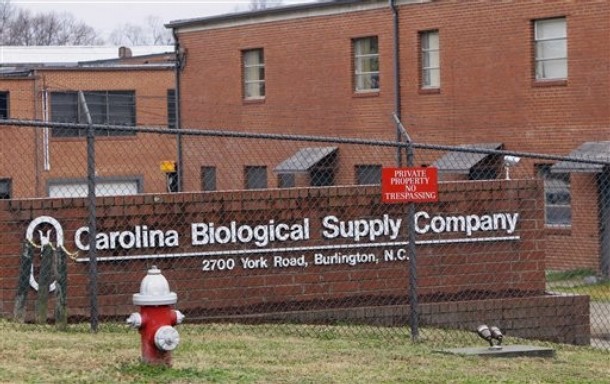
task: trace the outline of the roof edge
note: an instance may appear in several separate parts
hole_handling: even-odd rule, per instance
[[[175,33],[201,30],[219,28],[230,26],[237,26],[276,21],[289,20],[297,18],[333,15],[346,12],[390,8],[389,0],[332,0],[324,2],[316,2],[301,4],[295,4],[275,7],[262,10],[231,13],[206,17],[176,20],[171,21],[165,25],[166,28],[173,29]],[[394,0],[394,5],[421,4],[433,2],[437,0]]]

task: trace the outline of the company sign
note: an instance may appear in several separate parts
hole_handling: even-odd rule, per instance
[[[131,227],[98,231],[94,240],[90,239],[90,228],[84,225],[73,232],[72,244],[80,251],[86,253],[93,245],[100,252],[97,261],[105,261],[193,257],[203,257],[204,270],[216,270],[217,266],[234,267],[239,264],[245,269],[318,265],[373,263],[406,259],[400,250],[394,253],[396,248],[404,247],[409,243],[400,239],[406,239],[407,225],[403,217],[397,217],[386,214],[379,217],[366,217],[347,220],[333,214],[318,218],[300,217],[289,222],[272,219],[254,225],[247,222],[232,221],[225,223],[203,221],[191,223],[180,229],[159,229],[144,224]],[[457,215],[420,211],[416,212],[414,230],[423,237],[417,244],[439,244],[438,235],[431,240],[424,239],[426,234],[443,234],[442,244],[472,242],[511,241],[520,240],[516,234],[520,213],[511,212]],[[58,246],[63,246],[65,232],[58,220],[48,216],[41,216],[32,221],[26,230],[26,237],[34,243],[50,243],[54,237]],[[87,262],[89,257],[76,257],[76,262]],[[39,226],[52,227],[45,232],[40,230]],[[115,256],[103,256],[104,251],[110,252]],[[381,249],[377,254],[373,249]]]

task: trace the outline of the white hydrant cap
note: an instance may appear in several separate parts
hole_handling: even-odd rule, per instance
[[[133,301],[134,305],[142,306],[167,305],[175,304],[177,301],[177,294],[174,292],[170,292],[169,283],[156,266],[152,266],[148,271],[146,275],[141,282],[139,293],[133,295]]]

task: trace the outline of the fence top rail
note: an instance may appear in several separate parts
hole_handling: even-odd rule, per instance
[[[174,136],[192,136],[225,137],[248,139],[261,139],[287,141],[322,142],[329,143],[392,147],[399,149],[405,149],[409,147],[416,149],[470,153],[476,153],[503,156],[509,155],[542,160],[592,164],[610,166],[610,160],[591,159],[584,157],[566,156],[518,151],[499,150],[495,149],[458,146],[454,145],[431,144],[407,142],[340,137],[318,136],[259,133],[229,130],[220,130],[184,128],[176,129],[160,126],[140,126],[97,124],[67,123],[43,121],[39,120],[7,119],[0,119],[0,126],[9,126],[29,128],[57,128],[86,130],[90,128],[97,130],[151,133]]]

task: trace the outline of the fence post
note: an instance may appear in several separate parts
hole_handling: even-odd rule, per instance
[[[411,336],[413,341],[417,341],[419,338],[419,311],[418,304],[417,281],[417,266],[416,247],[415,224],[415,202],[409,202],[407,211],[408,231],[408,249],[409,271],[409,293],[410,315],[409,321],[412,335]],[[409,139],[407,142],[407,167],[414,167],[414,156],[412,143]]]
[[[415,223],[415,203],[410,201],[407,206],[408,240],[407,251],[409,263],[409,304],[410,310],[409,321],[409,325],[411,329],[411,336],[413,342],[419,340],[419,310],[418,305],[417,282],[416,244]],[[394,114],[393,116],[397,127],[397,131],[401,133],[400,138],[404,138],[406,145],[406,167],[413,167],[415,163],[414,158],[414,154],[413,143],[408,133],[404,127],[398,115]],[[398,156],[398,166],[401,166],[400,156]],[[399,146],[398,151],[401,151]]]
[[[91,240],[91,244],[89,248],[89,281],[90,307],[90,324],[92,332],[97,332],[98,324],[97,283],[97,253],[95,240],[97,235],[96,218],[96,186],[95,163],[95,133],[91,116],[83,92],[79,90],[79,102],[85,114],[88,126],[87,131],[87,159],[88,211],[88,215],[89,235]]]

